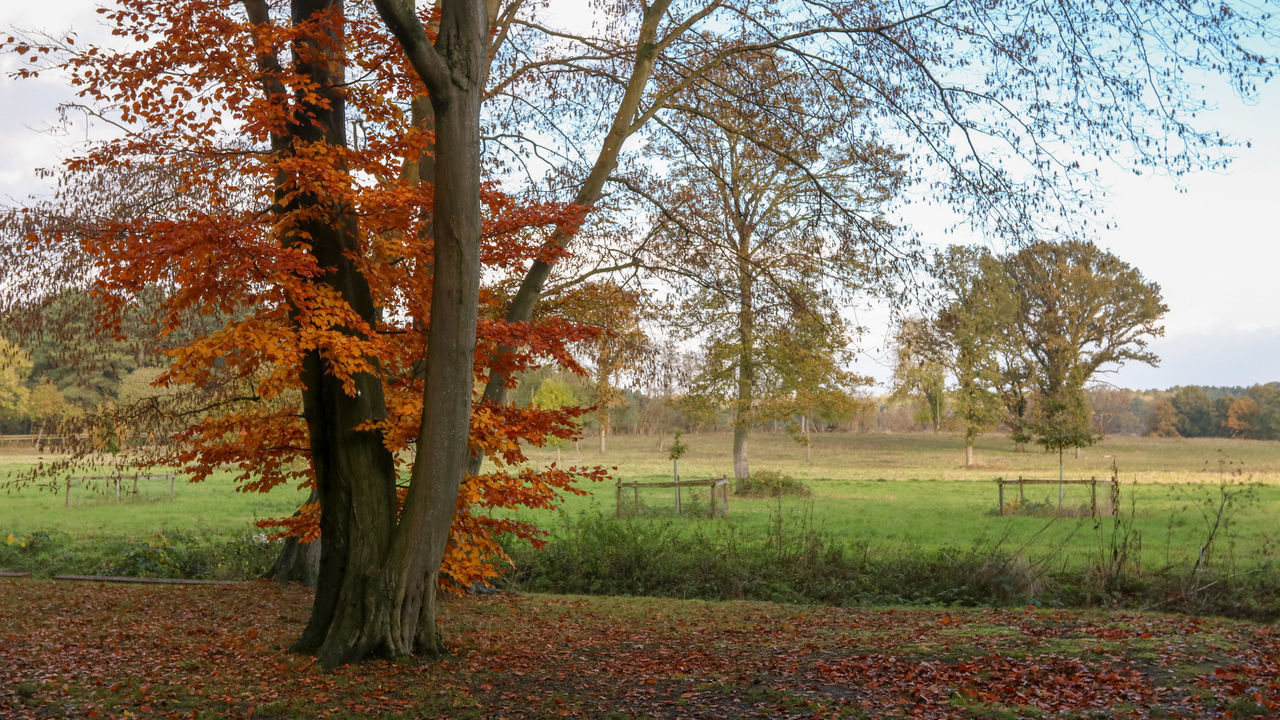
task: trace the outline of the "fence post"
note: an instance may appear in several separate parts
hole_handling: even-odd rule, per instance
[[[678,458],[673,458],[673,468],[675,504],[677,515],[682,515],[680,485],[680,480],[678,466]]]
[[[1004,484],[1001,477],[996,479],[998,487],[998,514],[1002,517],[1004,514],[1004,502],[1003,498],[1004,492]]]
[[[1092,476],[1090,484],[1091,490],[1091,517],[1097,517],[1097,506],[1096,487],[1097,483],[1096,476]]]
[[[175,482],[176,474],[170,474],[171,488],[171,501],[175,500]]]
[[[616,493],[615,516],[619,518],[622,517],[622,512],[621,507],[623,491],[621,478],[616,481]]]
[[[70,493],[72,480],[72,476],[68,476],[66,481],[66,485],[65,502],[64,507],[69,508],[70,506]]]

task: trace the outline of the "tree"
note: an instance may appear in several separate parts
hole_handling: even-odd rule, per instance
[[[1238,436],[1251,437],[1256,423],[1261,413],[1261,409],[1253,399],[1246,397],[1237,398],[1230,404],[1225,425],[1233,437]]]
[[[895,168],[895,155],[872,136],[859,138],[860,109],[854,106],[822,116],[807,115],[803,127],[789,127],[770,111],[776,102],[788,107],[821,102],[821,93],[798,79],[802,71],[771,53],[741,56],[690,88],[677,104],[683,110],[663,119],[669,134],[655,140],[652,152],[667,159],[671,168],[661,181],[667,190],[645,193],[655,207],[657,236],[652,249],[653,263],[680,283],[676,288],[679,314],[689,336],[703,338],[708,362],[694,383],[700,395],[727,399],[733,410],[733,457],[735,478],[749,477],[747,442],[752,425],[760,419],[761,404],[789,394],[785,375],[813,362],[804,356],[826,349],[821,368],[837,369],[848,342],[849,327],[836,310],[842,299],[878,280],[867,246],[887,241],[892,229],[880,214],[903,177]],[[728,83],[756,102],[730,105],[718,99],[713,89]],[[810,342],[795,359],[778,352],[795,345],[780,340],[798,329]]]
[[[41,446],[47,430],[57,428],[62,421],[75,417],[80,410],[69,403],[60,391],[48,379],[41,379],[30,391],[27,403],[26,416],[33,426],[36,436],[34,444],[37,448]]]
[[[575,396],[571,388],[566,384],[554,378],[546,378],[539,385],[532,399],[532,404],[540,409],[556,411],[565,408],[576,408],[581,404]],[[566,445],[563,437],[550,436],[546,442],[556,448],[557,462],[560,462],[561,449]]]
[[[505,471],[462,478],[472,442],[507,467],[522,462],[519,439],[571,433],[572,413],[496,407],[470,409],[478,338],[482,357],[498,342],[530,347],[515,357],[516,364],[572,363],[567,347],[591,334],[555,320],[534,324],[479,323],[479,263],[508,268],[537,252],[525,236],[568,223],[575,210],[556,204],[518,206],[497,192],[480,191],[479,100],[491,50],[487,9],[480,3],[445,0],[431,36],[407,3],[379,2],[380,16],[321,0],[294,0],[287,17],[262,0],[233,3],[128,1],[105,18],[137,45],[121,51],[55,42],[60,62],[97,111],[131,132],[93,145],[68,164],[64,187],[90,190],[62,198],[87,216],[112,187],[75,180],[117,174],[163,190],[142,212],[100,217],[26,248],[32,260],[88,259],[94,291],[106,301],[102,321],[115,330],[142,287],[160,283],[171,289],[152,318],[169,334],[188,310],[224,312],[226,322],[169,350],[172,362],[158,382],[202,388],[216,412],[178,434],[178,450],[152,461],[182,464],[199,480],[224,463],[239,465],[244,488],[261,491],[290,480],[314,481],[319,503],[284,525],[313,535],[316,520],[323,549],[312,618],[295,648],[316,654],[326,667],[365,657],[441,651],[435,592],[440,583],[466,585],[494,574],[499,531],[537,539],[527,524],[474,514],[472,506],[546,505],[575,478],[571,471]],[[414,443],[415,456],[407,488],[398,493],[396,452]],[[349,120],[365,129],[360,149],[348,141]],[[303,411],[270,400],[297,391]],[[405,54],[387,37],[383,22],[395,32]]]
[[[965,457],[966,467],[974,464],[973,446],[977,437],[1008,416],[1011,427],[1016,427],[1020,419],[1017,352],[1010,344],[1011,338],[1004,328],[1013,308],[1014,292],[998,260],[984,248],[953,246],[934,257],[931,273],[941,295],[941,306],[936,313],[934,324],[949,350],[947,363],[956,382],[954,400],[956,417],[961,423],[966,447]],[[1001,386],[1008,386],[1008,395],[1002,399]]]
[[[598,424],[601,455],[606,454],[607,438],[611,433],[614,410],[626,404],[623,392],[616,384],[619,375],[642,364],[655,351],[641,324],[649,315],[644,292],[630,289],[614,281],[594,281],[580,284],[543,304],[543,312],[551,312],[600,329],[599,336],[581,345],[595,383],[594,416]]]
[[[775,327],[771,333],[761,338],[760,351],[764,361],[760,364],[772,370],[766,377],[769,382],[762,386],[761,399],[758,415],[763,420],[782,421],[793,438],[806,448],[806,461],[812,462],[812,428],[815,420],[822,422],[848,417],[859,403],[854,394],[858,387],[870,384],[871,380],[854,374],[847,369],[852,360],[848,347],[849,338],[845,333],[832,333],[829,318],[814,316],[801,307],[801,311],[792,313],[790,320]]]
[[[1156,399],[1153,410],[1148,418],[1148,431],[1151,436],[1166,438],[1176,438],[1181,436],[1177,428],[1178,414],[1167,396],[1161,396]]]
[[[1159,358],[1147,349],[1150,338],[1163,335],[1161,320],[1168,309],[1161,300],[1159,285],[1146,280],[1139,271],[1090,243],[1071,241],[1060,243],[1035,243],[1005,257],[1004,265],[1017,296],[1010,328],[1016,335],[1031,373],[1036,402],[1031,428],[1036,441],[1048,450],[1058,450],[1089,445],[1097,439],[1084,389],[1094,375],[1131,361],[1155,365]]]
[[[32,368],[31,358],[22,348],[0,337],[0,415],[15,416],[24,416],[28,411],[29,391],[26,384]]]
[[[946,400],[947,349],[942,338],[935,327],[923,318],[916,317],[904,320],[897,329],[893,381],[895,397],[913,398],[917,401],[916,421],[922,424],[930,425],[936,434],[941,428]]]
[[[1182,437],[1212,437],[1220,434],[1225,417],[1219,417],[1213,401],[1202,387],[1196,386],[1177,387],[1171,398],[1172,406],[1177,414],[1177,430]]]
[[[1252,435],[1257,439],[1280,440],[1280,382],[1271,382],[1264,384],[1256,385],[1250,388],[1247,394],[1259,407],[1259,412],[1253,423]]]

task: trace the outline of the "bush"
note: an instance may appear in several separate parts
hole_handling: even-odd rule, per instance
[[[787,496],[808,497],[811,493],[810,489],[803,483],[794,477],[775,471],[759,471],[744,479],[740,479],[735,482],[734,492],[736,496],[759,498],[764,497],[773,498]]]
[[[1062,607],[1124,607],[1218,614],[1271,622],[1280,616],[1280,567],[1246,574],[1143,573],[1132,570],[1109,578],[1096,567],[1048,572],[1048,562],[1005,550],[1000,541],[928,553],[909,546],[873,558],[867,546],[845,545],[816,530],[808,517],[788,520],[779,512],[765,537],[744,537],[729,524],[689,523],[673,519],[610,518],[595,512],[574,516],[561,514],[561,527],[542,551],[521,543],[503,541],[516,567],[503,581],[510,587],[538,592],[661,596],[681,598],[740,599],[843,605],[1009,606],[1028,603]]]
[[[36,532],[29,535],[16,536],[11,534],[0,539],[0,569],[29,572],[42,578],[60,574],[101,575],[125,577],[153,577],[242,580],[260,577],[269,569],[279,551],[280,543],[266,541],[263,536],[246,534],[236,539],[211,539],[191,533],[158,534],[146,539],[114,538],[91,542],[76,541],[65,533]]]

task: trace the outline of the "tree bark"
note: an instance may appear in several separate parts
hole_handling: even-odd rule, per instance
[[[747,452],[747,443],[752,419],[751,414],[754,389],[754,339],[753,274],[750,265],[750,235],[740,229],[739,234],[738,262],[739,304],[738,310],[739,338],[737,389],[733,431],[733,458],[735,479],[742,480],[750,476]]]
[[[974,465],[974,449],[973,440],[969,438],[966,438],[965,457],[965,463],[966,467],[970,467]]]
[[[301,542],[296,537],[289,537],[284,542],[279,555],[271,568],[263,577],[281,584],[297,582],[313,588],[317,586],[320,567],[321,544],[319,540],[307,543]],[[317,491],[313,488],[307,502],[314,502],[318,499]]]
[[[286,539],[279,555],[271,568],[263,577],[280,584],[300,583],[310,587],[317,587],[320,564],[321,544],[319,540],[307,543],[301,542],[296,538],[291,537]]]
[[[437,40],[430,41],[411,4],[398,0],[377,0],[378,11],[400,43],[415,71],[427,86],[435,122],[433,286],[422,414],[412,475],[399,522],[388,528],[386,546],[362,549],[379,562],[348,572],[344,580],[357,579],[341,597],[330,630],[317,654],[319,662],[328,668],[369,656],[443,652],[443,644],[436,621],[438,578],[467,462],[480,270],[479,246],[481,230],[479,113],[488,59],[489,7],[473,0],[445,0]],[[382,532],[361,527],[361,536],[383,537]]]

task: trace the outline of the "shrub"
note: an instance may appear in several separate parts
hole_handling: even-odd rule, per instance
[[[747,478],[737,480],[734,489],[734,495],[746,497],[768,497],[772,498],[788,496],[808,497],[811,493],[810,489],[803,483],[794,477],[775,471],[758,471]]]
[[[41,577],[64,574],[242,580],[260,577],[269,569],[279,551],[279,543],[265,541],[264,537],[247,534],[230,540],[223,538],[211,539],[192,533],[158,534],[146,539],[114,538],[91,542],[75,540],[65,533],[37,532],[21,536],[9,535],[0,539],[0,569],[29,572]]]
[[[1064,607],[1127,607],[1218,614],[1271,622],[1280,615],[1280,569],[1272,565],[1251,574],[1196,574],[1191,585],[1185,575],[1170,572],[1144,573],[1131,567],[1119,576],[1106,576],[1094,567],[1048,571],[1049,562],[1006,549],[1001,540],[928,553],[910,546],[873,556],[866,545],[842,544],[814,528],[810,517],[775,515],[767,535],[747,537],[725,523],[688,523],[674,519],[611,518],[596,511],[575,516],[562,514],[554,539],[542,550],[504,539],[504,546],[516,566],[502,581],[509,587],[540,592],[658,596],[712,599],[744,599],[840,605],[898,604],[960,606],[1033,604]]]

